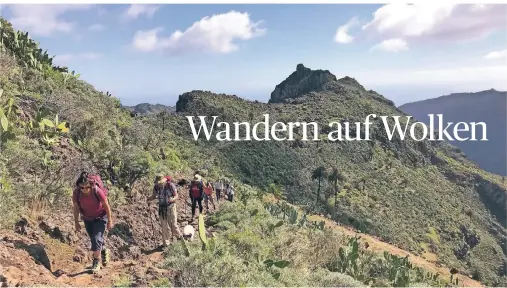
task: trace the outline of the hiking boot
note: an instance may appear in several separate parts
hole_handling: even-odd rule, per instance
[[[102,261],[102,265],[105,267],[109,264],[110,258],[110,254],[108,249],[103,249],[101,252]]]
[[[99,259],[93,259],[93,264],[91,270],[94,273],[96,273],[100,271],[101,267],[101,265]]]

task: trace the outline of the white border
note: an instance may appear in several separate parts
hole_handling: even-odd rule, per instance
[[[401,0],[381,1],[363,0],[289,0],[207,0],[129,0],[131,1],[123,0],[40,0],[33,0],[29,1],[17,0],[0,0],[0,5],[3,4],[376,4],[399,3],[415,3],[426,4],[430,3],[439,4],[445,3],[466,4],[507,4],[507,0],[489,0],[487,1],[475,0]]]

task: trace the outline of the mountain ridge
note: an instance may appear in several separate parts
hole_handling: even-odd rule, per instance
[[[121,106],[124,108],[128,110],[139,114],[144,116],[152,114],[157,114],[161,112],[173,113],[177,112],[174,110],[176,110],[175,106],[170,106],[161,104],[142,103],[132,106]]]
[[[483,172],[456,147],[445,142],[402,140],[396,137],[390,141],[377,120],[374,125],[371,141],[360,141],[328,142],[323,134],[320,142],[286,141],[272,143],[253,141],[223,142],[198,140],[199,146],[214,150],[223,165],[229,167],[237,179],[266,188],[272,183],[279,183],[285,186],[287,200],[303,206],[316,201],[322,204],[311,207],[320,213],[330,213],[332,219],[364,230],[390,243],[396,243],[401,249],[438,253],[440,261],[462,265],[462,269],[479,266],[491,272],[482,272],[490,275],[505,262],[506,227],[505,218],[507,199],[506,186],[500,177]],[[177,103],[177,109],[181,116],[194,115],[219,115],[217,120],[228,122],[243,121],[256,122],[264,114],[269,114],[271,122],[319,122],[324,129],[331,120],[355,122],[363,121],[367,114],[388,115],[407,115],[388,100],[371,90],[348,89],[341,85],[323,89],[319,87],[313,90],[302,87],[291,88],[287,91],[307,91],[303,93],[275,93],[275,100],[267,104],[255,103],[238,97],[204,91],[193,91],[181,94]],[[330,167],[336,166],[349,176],[347,182],[341,186],[336,208],[333,203],[333,192],[328,192],[332,187],[325,184],[316,200],[313,174],[319,166]],[[490,246],[495,252],[490,254],[472,242],[462,242],[470,233],[480,235],[482,245]],[[187,121],[182,119],[179,126],[181,137],[192,135]],[[464,217],[472,211],[481,217],[471,222]],[[431,239],[433,233],[438,233],[441,242]],[[475,249],[480,249],[481,253],[470,253]],[[333,80],[323,85],[334,84],[338,82]],[[427,247],[438,244],[439,248]],[[296,81],[296,86],[305,81]],[[405,226],[411,231],[402,231]]]

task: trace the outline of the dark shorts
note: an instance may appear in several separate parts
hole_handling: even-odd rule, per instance
[[[107,215],[90,221],[85,220],[84,222],[86,230],[90,238],[91,242],[91,251],[101,251],[104,247],[104,234],[106,229],[107,223]]]

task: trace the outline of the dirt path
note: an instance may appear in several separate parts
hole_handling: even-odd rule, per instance
[[[338,230],[344,234],[351,237],[360,236],[363,243],[368,243],[368,248],[366,249],[379,253],[386,251],[394,255],[404,257],[408,256],[411,263],[416,266],[424,269],[435,274],[435,273],[439,273],[441,277],[449,279],[451,275],[449,268],[436,266],[437,264],[421,257],[413,254],[388,243],[382,241],[370,235],[357,232],[349,228],[339,225],[335,222],[326,218],[315,215],[311,215],[308,220],[315,221],[325,221],[325,226],[334,229]],[[456,274],[454,275],[459,278],[460,287],[484,287],[486,286],[477,281],[470,278],[468,275]]]
[[[423,254],[426,258],[413,254],[381,240],[371,235],[358,232],[351,228],[337,224],[336,222],[327,218],[317,215],[309,215],[307,220],[314,221],[324,221],[326,227],[336,230],[350,237],[361,236],[360,242],[364,243],[368,243],[368,250],[378,253],[382,253],[386,251],[394,255],[404,257],[408,256],[411,263],[414,265],[434,274],[439,273],[444,278],[449,279],[451,275],[449,268],[441,266],[436,263],[437,258],[437,254],[427,253]],[[459,287],[486,287],[486,286],[466,275],[456,274],[453,276],[459,278]],[[275,198],[268,194],[264,199],[271,202],[276,202]],[[301,211],[303,210],[300,207],[287,203],[285,203]]]
[[[111,287],[115,285],[128,286],[149,286],[156,282],[163,285],[170,285],[166,280],[174,278],[174,271],[163,268],[164,260],[164,249],[161,245],[160,226],[157,221],[149,221],[158,219],[156,205],[146,205],[145,199],[132,200],[131,205],[126,205],[122,211],[113,212],[116,219],[115,224],[120,232],[110,232],[106,237],[106,243],[124,242],[119,247],[107,246],[113,250],[112,260],[107,267],[103,267],[98,273],[92,274],[89,269],[91,262],[87,252],[88,240],[86,234],[76,235],[77,240],[72,240],[72,244],[64,243],[54,235],[42,230],[44,221],[27,221],[23,225],[21,231],[0,231],[0,286],[33,286],[38,285],[83,287],[90,286]],[[178,210],[178,221],[180,229],[189,223],[194,226],[197,236],[198,232],[197,220],[191,221],[190,203],[185,204],[182,198],[177,204]],[[63,222],[73,222],[67,217],[57,221],[60,225],[58,229],[74,230],[69,225],[65,226]],[[140,214],[146,217],[137,222],[135,218],[129,218],[133,213],[138,219]],[[212,229],[208,229],[207,234],[212,233]],[[209,214],[215,210],[211,207]],[[205,206],[203,213],[207,214]],[[198,236],[193,241],[199,241]]]

